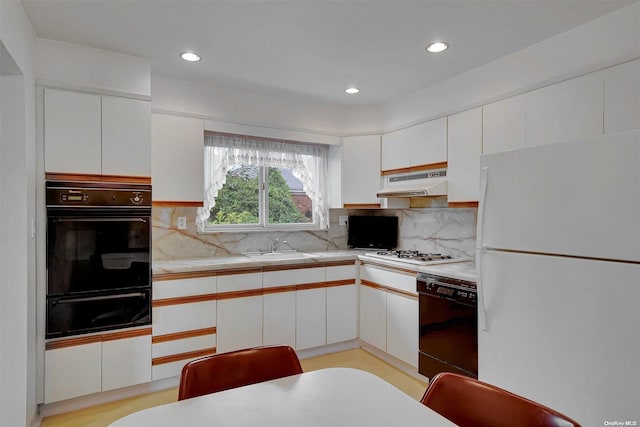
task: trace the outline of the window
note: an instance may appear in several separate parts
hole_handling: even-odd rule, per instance
[[[325,193],[328,150],[326,146],[235,135],[206,133],[205,138],[205,188],[204,207],[198,210],[198,225],[200,231],[241,230],[326,228],[328,216]]]

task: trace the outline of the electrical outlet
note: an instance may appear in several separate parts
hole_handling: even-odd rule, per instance
[[[348,216],[339,216],[339,225],[343,225],[344,226],[348,225]]]
[[[185,229],[187,228],[187,224],[186,217],[178,217],[178,229]]]

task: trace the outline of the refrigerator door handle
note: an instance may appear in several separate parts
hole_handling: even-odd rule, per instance
[[[483,248],[484,246],[483,238],[484,230],[484,222],[485,210],[486,198],[488,179],[488,167],[484,166],[480,172],[480,196],[478,216],[477,236],[476,241],[476,248]]]
[[[482,262],[483,258],[484,249],[479,247],[476,251],[476,261],[478,266],[477,271],[477,292],[478,308],[477,306],[478,314],[478,324],[479,328],[483,331],[487,331],[486,309],[484,297],[484,285],[482,272],[483,268]]]
[[[476,241],[476,248],[477,278],[478,317],[478,325],[482,331],[487,331],[486,308],[484,298],[484,287],[482,271],[483,267],[482,261],[484,249],[483,235],[484,231],[484,220],[486,196],[488,180],[488,167],[484,166],[480,172],[480,198],[478,216],[478,221]]]

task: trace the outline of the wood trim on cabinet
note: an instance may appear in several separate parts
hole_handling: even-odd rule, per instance
[[[413,299],[418,300],[418,295],[411,292],[406,291],[373,282],[366,280],[361,280],[361,285],[363,285],[375,289],[395,294],[400,296],[407,297]]]
[[[271,287],[263,288],[263,293],[264,295],[280,293],[291,292],[296,291],[296,285],[285,285],[283,286]]]
[[[217,350],[215,346],[207,349],[188,352],[165,356],[154,358],[152,360],[152,366],[180,361],[187,359],[193,359],[206,356],[215,354]]]
[[[325,266],[320,263],[307,263],[303,264],[280,265],[282,264],[265,266],[262,269],[263,272],[270,272],[288,270],[306,269],[313,268],[321,268]]]
[[[217,294],[217,299],[222,300],[240,298],[246,297],[259,296],[263,295],[263,289],[262,288],[258,289],[254,289],[235,291],[222,292]]]
[[[361,279],[360,284],[375,289],[386,291],[387,287],[371,281],[369,281],[365,279]]]
[[[378,209],[382,206],[381,205],[380,203],[346,203],[342,205],[344,209]]]
[[[412,293],[407,291],[401,290],[395,288],[387,287],[386,290],[389,293],[398,295],[404,297],[416,300],[416,302],[419,298],[417,293]]]
[[[204,271],[183,272],[173,273],[158,273],[153,275],[153,281],[162,281],[175,280],[196,278],[209,277],[213,277],[218,275],[218,271],[206,270]]]
[[[326,262],[324,264],[325,267],[351,266],[355,266],[355,260],[356,262],[355,258],[354,260],[330,261]]]
[[[417,274],[417,270],[406,269],[401,267],[391,266],[387,264],[366,260],[367,261],[361,261],[361,265],[371,265],[377,267],[381,267],[384,269],[392,270],[396,272],[398,272],[409,275],[415,275]]]
[[[299,284],[295,285],[297,291],[308,290],[324,288],[328,287],[326,282],[314,282],[316,283],[311,283]]]
[[[263,269],[262,267],[247,267],[245,268],[221,270],[220,270],[216,272],[218,276],[237,275],[255,273],[260,273],[264,270]]]
[[[346,279],[330,281],[325,282],[325,287],[333,287],[342,286],[353,285],[357,282],[355,282],[355,278],[351,279]]]
[[[152,307],[155,308],[176,305],[194,303],[217,300],[219,298],[219,294],[215,293],[208,294],[193,295],[181,297],[168,298],[164,299],[160,299],[152,301]]]
[[[102,182],[110,182],[134,184],[151,184],[151,177],[141,176],[128,176],[112,175],[90,174],[66,173],[45,173],[45,180],[52,181],[79,181]]]
[[[448,202],[448,207],[451,208],[476,208],[480,205],[478,201],[465,201],[463,202]]]
[[[203,207],[203,201],[152,201],[152,206],[155,207]]]
[[[207,328],[167,334],[154,336],[152,338],[152,344],[184,339],[208,335],[212,335],[217,333],[217,327],[210,327],[212,328]]]
[[[110,341],[129,338],[144,336],[152,334],[152,328],[145,328],[143,329],[137,329],[106,333],[99,335],[82,336],[47,342],[45,345],[45,350],[50,350],[87,344]]]
[[[436,169],[446,168],[448,164],[447,162],[439,162],[430,164],[413,166],[409,167],[393,169],[385,170],[380,171],[382,176],[396,174],[405,173],[421,171]]]

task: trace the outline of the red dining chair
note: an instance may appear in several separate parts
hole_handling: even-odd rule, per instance
[[[576,421],[554,410],[500,388],[463,375],[451,373],[439,373],[431,380],[421,402],[425,405],[461,427],[511,427],[515,426],[540,427],[581,427]]]
[[[203,357],[187,363],[182,369],[178,396],[178,401],[202,395],[283,377],[299,374],[303,372],[300,362],[294,350],[290,346],[283,345],[279,346],[265,346],[240,350]]]

